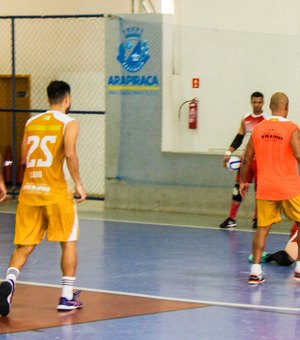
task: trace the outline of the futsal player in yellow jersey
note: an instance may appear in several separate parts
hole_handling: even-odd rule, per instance
[[[79,203],[86,199],[86,194],[81,181],[76,150],[76,144],[79,128],[77,121],[67,115],[71,105],[71,93],[70,86],[62,81],[52,81],[47,88],[47,92],[50,105],[50,110],[29,119],[26,124],[22,145],[22,160],[26,166],[20,194],[16,217],[15,235],[14,242],[17,246],[11,257],[5,281],[0,284],[0,313],[3,317],[9,313],[11,301],[18,275],[31,253],[46,235],[48,241],[60,242],[62,251],[61,261],[62,279],[62,291],[57,308],[59,310],[74,310],[84,305],[76,299],[78,292],[73,293],[77,264],[77,242],[79,225],[72,191],[68,188],[65,171],[65,163],[75,184],[75,194]]]

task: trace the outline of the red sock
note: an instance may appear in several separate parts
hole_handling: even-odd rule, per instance
[[[233,219],[235,219],[240,205],[240,203],[238,202],[233,201],[231,204],[229,217]]]

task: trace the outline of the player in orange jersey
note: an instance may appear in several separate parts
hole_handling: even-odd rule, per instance
[[[248,189],[247,174],[255,153],[257,164],[257,178],[258,182],[256,195],[258,215],[258,227],[254,235],[252,243],[253,264],[252,264],[248,281],[249,284],[258,284],[264,281],[261,264],[260,263],[262,254],[264,250],[267,236],[273,224],[281,221],[281,212],[283,211],[287,218],[294,221],[299,228],[300,220],[300,177],[298,171],[298,165],[300,162],[300,131],[297,125],[286,118],[288,114],[289,104],[288,97],[283,93],[279,92],[274,94],[271,98],[270,105],[272,116],[263,121],[255,127],[246,148],[243,161],[241,167],[241,176],[240,191],[243,198]],[[294,275],[295,279],[300,280],[300,254],[298,254]],[[298,247],[299,249],[300,239],[299,232],[297,238]]]
[[[62,281],[62,291],[57,308],[59,310],[71,310],[80,308],[84,305],[75,299],[79,292],[73,293],[77,264],[77,243],[79,228],[77,214],[72,191],[68,188],[66,176],[66,165],[75,185],[75,196],[78,202],[85,200],[86,194],[80,177],[76,145],[79,128],[78,122],[67,114],[71,106],[71,90],[69,85],[62,81],[52,81],[47,88],[47,92],[50,105],[50,110],[29,119],[26,124],[22,145],[22,160],[26,167],[22,184],[16,216],[15,236],[14,241],[16,247],[11,257],[5,281],[0,284],[0,313],[3,317],[9,313],[11,300],[19,272],[35,248],[43,239],[46,233],[48,241],[60,242],[62,252],[61,259]]]
[[[251,135],[254,126],[263,120],[269,115],[263,112],[264,97],[261,92],[254,92],[251,96],[252,113],[245,114],[242,120],[239,128],[238,133],[228,149],[224,155],[223,164],[225,167],[232,153],[239,148],[242,144],[246,145]],[[229,215],[218,227],[226,229],[234,227],[237,225],[236,216],[242,201],[242,198],[239,191],[240,175],[239,169],[236,178],[236,182],[233,188],[232,198]],[[254,159],[249,170],[248,175],[248,180],[251,184],[253,181],[256,188],[256,163],[255,159]],[[253,218],[253,228],[257,227],[256,207]]]
[[[3,158],[1,154],[0,155],[0,202],[1,202],[6,198],[6,194],[7,194],[6,188],[3,176],[3,166],[4,166],[3,162]]]

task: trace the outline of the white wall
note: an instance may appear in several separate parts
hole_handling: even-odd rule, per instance
[[[56,0],[0,0],[0,12],[2,16],[21,15],[62,15],[85,14],[123,14],[132,12],[132,0]],[[160,13],[161,7],[161,1],[174,1],[172,0],[152,0],[152,3],[157,13]]]
[[[175,6],[176,22],[181,25],[215,29],[251,32],[280,33],[279,34],[300,34],[300,2],[297,0],[236,0],[175,0]]]
[[[57,15],[70,14],[68,15],[77,14],[100,14],[105,13],[109,14],[124,13],[131,13],[131,0],[81,0],[9,0],[0,0],[0,13],[5,16],[10,15]]]
[[[169,79],[165,83],[164,92],[163,133],[162,150],[172,152],[222,154],[231,142],[237,131],[242,115],[251,111],[249,100],[250,94],[256,90],[265,93],[265,107],[267,111],[270,97],[274,92],[281,91],[286,92],[290,99],[290,118],[300,124],[300,104],[298,84],[299,74],[300,25],[300,3],[293,0],[284,1],[278,0],[251,1],[227,0],[205,0],[191,1],[175,0],[175,10],[173,34],[168,36],[172,43],[168,41],[165,46],[173,45],[173,59],[164,60],[164,79]],[[181,103],[196,96],[199,100],[198,130],[187,129],[187,105],[182,112],[182,119],[178,121],[178,109]],[[192,89],[191,83],[193,77],[200,78],[200,89]]]

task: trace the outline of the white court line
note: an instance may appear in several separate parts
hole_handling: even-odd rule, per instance
[[[156,222],[131,221],[129,220],[119,220],[104,218],[91,218],[85,217],[83,218],[79,218],[80,220],[103,221],[113,222],[120,223],[125,223],[150,225],[161,226],[166,226],[178,228],[182,227],[185,228],[204,229],[215,230],[219,230],[225,232],[240,232],[253,233],[253,229],[251,230],[233,228],[235,229],[221,229],[218,227],[202,226],[179,224],[162,223]],[[291,233],[288,231],[289,232],[272,231],[271,229],[270,234],[288,235]]]
[[[180,302],[201,304],[205,304],[211,306],[215,306],[235,308],[249,309],[262,310],[279,311],[290,312],[300,312],[300,308],[282,307],[276,306],[258,305],[246,304],[234,303],[215,301],[211,301],[191,299],[176,298],[160,296],[145,294],[131,293],[129,292],[115,291],[96,289],[91,289],[83,287],[77,287],[75,288],[84,291],[113,294],[118,295],[122,295],[147,298],[154,299],[169,301]],[[45,287],[57,288],[61,288],[61,285],[47,284],[34,282],[30,282],[18,281],[18,283],[26,285],[33,285]]]
[[[0,213],[7,214],[16,214],[16,212],[14,211],[0,211]]]
[[[100,218],[92,217],[82,217],[82,219],[79,215],[79,220],[96,221],[103,221],[119,223],[125,223],[150,225],[161,226],[165,226],[178,228],[182,227],[183,228],[206,229],[213,230],[219,230],[225,232],[236,232],[236,231],[240,232],[253,233],[253,230],[237,229],[233,229],[229,230],[221,229],[218,227],[202,226],[179,224],[164,223],[154,222],[134,221],[130,220],[119,220],[106,218],[98,217]],[[289,232],[284,232],[272,231],[271,229],[270,234],[288,235],[291,233]],[[15,214],[15,212],[4,211],[0,211],[0,213],[11,214]],[[80,215],[80,213],[77,214]]]
[[[215,227],[204,226],[200,226],[179,224],[163,223],[155,222],[150,222],[125,220],[119,220],[103,218],[80,218],[80,220],[92,220],[105,221],[119,223],[125,223],[129,224],[129,223],[134,224],[138,224],[151,225],[160,226],[179,227],[190,228],[209,229],[219,229]],[[247,231],[248,232],[247,230],[243,230],[243,231]]]

